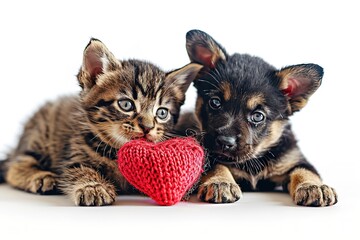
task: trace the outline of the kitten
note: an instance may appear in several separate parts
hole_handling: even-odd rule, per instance
[[[307,206],[329,206],[337,203],[337,195],[334,189],[324,184],[315,168],[305,159],[297,144],[289,122],[289,117],[304,107],[310,97],[320,86],[323,75],[323,69],[315,64],[303,64],[290,66],[277,70],[260,58],[244,54],[238,54],[228,55],[223,47],[218,44],[213,38],[204,32],[197,30],[187,32],[186,39],[186,45],[188,54],[192,62],[201,64],[205,67],[194,82],[198,94],[195,110],[196,119],[191,120],[184,115],[185,124],[180,122],[178,126],[196,129],[201,132],[201,140],[209,155],[210,170],[202,177],[198,191],[198,198],[206,202],[221,203],[236,202],[242,195],[242,190],[270,190],[282,185],[284,190],[288,191],[296,204]],[[192,121],[193,126],[189,126]]]
[[[171,130],[178,119],[181,105],[184,103],[186,90],[195,77],[202,66],[194,63],[189,64],[180,69],[166,73],[151,63],[137,60],[119,61],[114,56],[101,41],[92,38],[84,51],[82,66],[77,76],[80,85],[82,89],[79,96],[64,97],[54,102],[47,103],[27,122],[17,147],[6,162],[2,162],[0,168],[3,172],[5,181],[13,187],[34,193],[47,194],[57,190],[70,196],[76,205],[95,206],[112,204],[115,200],[117,193],[131,192],[134,188],[125,180],[118,170],[117,163],[117,151],[124,143],[136,138],[145,138],[149,141],[158,142],[169,138]]]

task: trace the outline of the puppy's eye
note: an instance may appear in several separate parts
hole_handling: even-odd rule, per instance
[[[221,100],[217,97],[213,97],[209,100],[209,104],[212,109],[216,109],[215,110],[220,108],[221,106]]]
[[[128,112],[134,110],[135,106],[134,108],[134,103],[130,100],[126,99],[122,99],[124,100],[119,100],[118,102],[119,106],[123,111]]]
[[[156,113],[156,115],[159,119],[163,120],[167,118],[168,114],[168,109],[164,108],[159,108]]]
[[[255,123],[259,123],[265,120],[265,116],[262,112],[258,111],[255,111],[255,113],[254,111],[250,117],[251,121]]]

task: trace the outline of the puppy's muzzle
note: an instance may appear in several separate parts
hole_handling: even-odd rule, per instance
[[[217,146],[223,150],[223,151],[227,151],[232,150],[235,148],[236,148],[236,137],[226,136],[221,135],[217,137],[215,141],[216,141]]]

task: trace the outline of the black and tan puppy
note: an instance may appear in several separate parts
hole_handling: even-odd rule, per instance
[[[192,30],[186,34],[186,46],[190,60],[208,67],[194,82],[198,95],[195,114],[199,123],[203,143],[209,154],[210,170],[202,177],[198,191],[198,196],[202,201],[217,203],[226,203],[238,201],[242,194],[242,190],[270,190],[282,185],[284,190],[288,191],[296,204],[307,206],[329,206],[337,203],[337,195],[334,189],[324,184],[315,168],[305,159],[298,146],[289,122],[289,117],[304,107],[310,97],[320,86],[323,75],[323,68],[315,64],[302,64],[286,67],[279,70],[270,65],[260,58],[244,54],[238,54],[228,55],[222,46],[206,33],[198,30]]]

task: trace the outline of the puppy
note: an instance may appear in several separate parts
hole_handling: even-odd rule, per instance
[[[242,190],[249,190],[268,191],[280,186],[290,194],[295,204],[306,206],[329,206],[337,203],[337,195],[334,189],[324,184],[317,171],[306,159],[300,150],[289,122],[289,117],[304,107],[310,97],[321,85],[324,70],[317,64],[302,64],[290,66],[278,70],[260,58],[244,54],[227,54],[224,48],[206,33],[199,30],[190,30],[186,36],[186,48],[191,61],[205,66],[205,70],[200,73],[194,83],[198,96],[196,101],[195,114],[196,118],[192,121],[187,120],[188,129],[190,122],[196,123],[189,128],[195,129],[197,124],[201,135],[201,140],[208,153],[210,168],[201,179],[198,191],[198,198],[204,201],[214,203],[233,203],[242,197]]]

